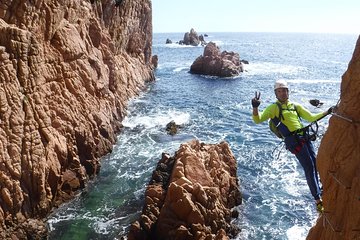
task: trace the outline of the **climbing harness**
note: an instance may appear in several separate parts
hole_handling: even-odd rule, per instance
[[[279,112],[279,117],[275,117],[269,120],[269,127],[272,132],[279,138],[283,139],[288,136],[292,134],[289,130],[285,124],[283,124],[281,120],[283,120],[285,119],[282,113],[282,110],[294,111],[296,112],[299,119],[301,120],[301,119],[296,108],[296,106],[297,105],[293,104],[293,109],[282,109],[282,107],[280,103],[278,102],[274,103],[278,106]]]
[[[324,116],[304,127],[295,131],[290,132],[286,125],[281,122],[281,119],[284,120],[282,113],[282,108],[280,103],[276,102],[279,109],[279,117],[276,117],[269,120],[269,126],[271,131],[278,137],[282,139],[280,143],[284,143],[287,149],[294,154],[298,154],[301,150],[304,144],[308,141],[315,141],[318,136],[318,131],[319,127],[317,122],[325,116]],[[301,122],[301,118],[299,115],[295,104],[293,104],[294,109],[287,109],[296,112],[299,119]],[[278,154],[278,159],[281,152],[282,147]],[[276,146],[273,151],[273,152],[280,146]]]

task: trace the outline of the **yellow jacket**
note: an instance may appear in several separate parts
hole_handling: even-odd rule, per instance
[[[278,101],[276,102],[281,104],[283,118],[280,119],[288,128],[290,132],[300,129],[304,127],[299,118],[300,117],[308,122],[312,122],[318,120],[325,115],[322,113],[313,114],[308,110],[299,104],[295,103],[292,103],[288,100],[287,103],[282,104]],[[267,120],[275,117],[279,117],[279,109],[276,103],[273,103],[265,108],[263,112],[256,116],[252,114],[253,121],[257,124]],[[296,106],[296,111],[294,106],[294,105]]]

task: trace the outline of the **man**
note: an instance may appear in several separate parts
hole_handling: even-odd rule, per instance
[[[314,122],[327,115],[332,113],[333,107],[323,113],[313,114],[301,105],[293,103],[289,101],[289,89],[286,81],[282,80],[277,80],[274,85],[274,89],[277,100],[276,103],[267,106],[263,112],[259,113],[258,108],[260,104],[260,94],[256,93],[254,98],[252,99],[253,115],[252,113],[253,121],[257,124],[270,119],[271,119],[285,141],[286,148],[296,156],[303,168],[310,191],[315,200],[317,209],[320,213],[324,210],[321,198],[321,192],[316,164],[316,155],[311,140],[308,129],[302,125],[300,118],[304,119],[309,122]]]

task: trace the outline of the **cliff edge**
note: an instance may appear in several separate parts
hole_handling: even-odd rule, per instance
[[[309,240],[321,240],[360,239],[360,163],[359,159],[360,153],[360,84],[360,37],[357,41],[355,49],[347,70],[342,77],[340,99],[334,114],[330,119],[328,129],[321,142],[318,153],[317,161],[319,172],[323,186],[323,197],[325,212],[319,218],[316,224],[310,231],[307,238]]]
[[[0,2],[0,187],[0,237],[4,239],[16,236],[20,239],[30,235],[34,238],[44,230],[41,219],[49,213],[53,207],[73,197],[74,192],[84,187],[88,179],[100,170],[99,157],[111,151],[124,116],[127,101],[139,93],[147,81],[154,81],[153,66],[151,62],[152,26],[151,0],[116,1],[110,0],[69,0],[45,1],[11,0]]]

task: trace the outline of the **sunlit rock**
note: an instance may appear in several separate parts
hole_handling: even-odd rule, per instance
[[[180,147],[173,158],[165,153],[159,162],[146,191],[146,201],[140,219],[131,225],[128,236],[128,240],[137,239],[226,239],[235,237],[239,231],[238,227],[230,223],[232,216],[236,216],[233,210],[242,200],[237,177],[237,164],[228,144],[224,142],[217,144],[205,144],[195,140],[180,145]]]
[[[126,111],[127,101],[138,94],[148,81],[154,80],[153,70],[158,59],[151,57],[152,34],[151,11],[151,1],[146,0],[118,1],[110,0],[88,1],[65,0],[61,1],[38,1],[10,0],[0,3],[0,182],[0,239],[46,239],[46,229],[42,222],[52,209],[73,196],[74,192],[84,187],[89,179],[98,173],[100,169],[99,157],[111,151]]]
[[[239,75],[243,70],[243,66],[238,53],[225,51],[221,52],[218,46],[213,42],[209,42],[205,48],[203,55],[199,56],[192,64],[190,68],[190,73],[197,74],[208,75],[222,77],[233,77]]]
[[[342,77],[340,100],[334,114],[330,119],[328,129],[322,140],[319,148],[317,160],[318,168],[323,188],[323,199],[325,211],[320,215],[316,224],[310,231],[307,238],[309,240],[350,239],[360,239],[360,170],[359,151],[360,147],[359,143],[360,135],[359,125],[360,121],[360,103],[359,99],[360,93],[360,37],[357,41],[355,49],[347,70]]]
[[[206,44],[206,42],[203,35],[201,35],[199,36],[197,32],[192,28],[190,31],[185,33],[183,39],[179,41],[179,44],[184,45],[198,46],[200,45],[205,46]]]

